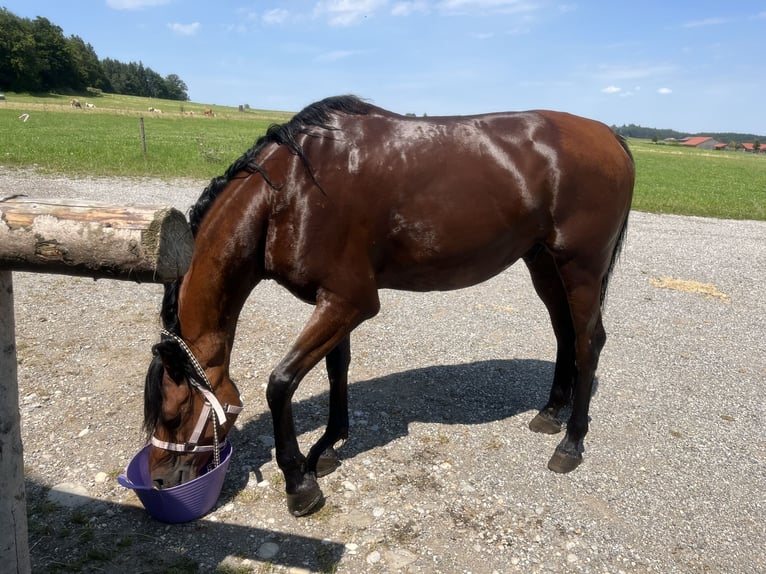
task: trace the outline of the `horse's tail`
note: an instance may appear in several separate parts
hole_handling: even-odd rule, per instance
[[[622,250],[622,248],[627,231],[629,214],[626,214],[619,233],[618,238],[612,253],[610,263],[607,272],[602,280],[600,297],[600,301],[602,308],[605,304],[609,281],[614,268]]]
[[[602,281],[600,299],[602,307],[604,306],[608,289],[609,280],[621,252],[627,232],[630,209],[630,201],[623,221],[611,256],[609,268]],[[632,199],[633,186],[635,177],[635,160],[628,146],[626,139],[618,134],[614,134],[630,161],[631,172],[630,183],[630,199]]]

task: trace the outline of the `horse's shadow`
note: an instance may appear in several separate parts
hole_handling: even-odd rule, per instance
[[[409,434],[409,425],[417,422],[462,425],[474,425],[503,420],[521,413],[541,408],[547,400],[555,366],[552,362],[527,359],[492,360],[463,364],[434,366],[404,371],[349,384],[350,437],[340,452],[342,458],[347,460],[372,449],[383,446]],[[272,436],[271,414],[266,411],[249,421],[233,438],[240,461],[251,468],[258,468],[271,459],[270,450],[264,446],[262,438]],[[293,411],[298,434],[324,429],[327,418],[329,393],[325,392],[293,403]],[[244,487],[247,477],[241,474],[232,478],[226,491],[233,495]],[[310,445],[301,443],[305,453]]]

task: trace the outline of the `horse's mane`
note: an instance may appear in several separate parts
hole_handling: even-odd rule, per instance
[[[338,113],[342,114],[361,115],[367,114],[373,108],[370,104],[354,96],[347,95],[327,98],[309,105],[284,124],[272,124],[264,135],[259,138],[252,147],[230,165],[224,175],[212,179],[195,204],[190,210],[189,215],[191,230],[195,236],[203,218],[217,197],[234,177],[243,171],[258,172],[272,188],[276,188],[265,171],[256,161],[258,155],[265,146],[272,143],[286,146],[291,152],[299,157],[313,177],[310,163],[295,136],[310,133],[312,127],[327,130],[336,130],[330,123],[333,115]]]

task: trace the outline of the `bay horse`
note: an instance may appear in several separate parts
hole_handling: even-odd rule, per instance
[[[486,281],[522,258],[529,270],[534,288],[548,310],[557,342],[556,362],[549,400],[529,424],[533,431],[553,434],[562,430],[561,410],[572,406],[565,433],[547,466],[559,474],[574,470],[582,461],[594,375],[606,336],[601,311],[609,278],[625,234],[635,178],[634,161],[625,141],[601,123],[561,112],[535,111],[454,117],[403,117],[349,95],[312,103],[283,125],[274,125],[220,177],[213,178],[189,213],[196,248],[186,276],[166,286],[161,312],[164,329],[146,377],[144,423],[151,441],[150,472],[157,487],[173,486],[195,478],[210,458],[211,443],[227,436],[241,407],[239,393],[228,372],[239,314],[249,294],[261,280],[272,279],[315,308],[310,319],[269,377],[266,394],[273,421],[277,463],[284,475],[288,510],[298,517],[314,510],[323,496],[316,478],[332,471],[340,463],[334,445],[348,436],[347,390],[351,331],[379,311],[379,288],[419,291],[459,289]],[[304,457],[297,442],[290,400],[303,377],[324,358],[330,391],[328,424],[323,434]]]

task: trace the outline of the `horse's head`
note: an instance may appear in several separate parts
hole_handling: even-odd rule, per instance
[[[206,373],[182,339],[164,330],[161,342],[153,347],[153,358],[146,376],[144,402],[144,425],[152,444],[149,457],[149,472],[156,488],[166,488],[179,485],[199,476],[206,465],[217,457],[219,446],[225,439],[237,416],[242,409],[237,388],[227,376],[222,376],[215,386],[210,381]]]

